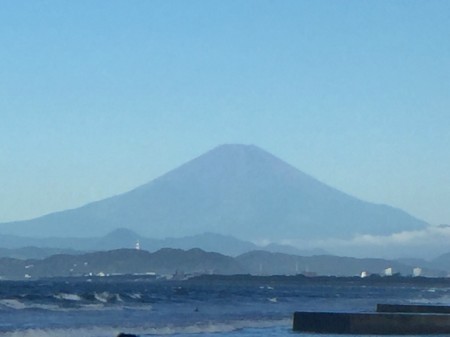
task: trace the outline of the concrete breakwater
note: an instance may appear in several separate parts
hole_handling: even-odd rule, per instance
[[[377,312],[357,313],[325,312],[294,312],[293,330],[299,332],[329,333],[340,334],[366,334],[389,335],[442,334],[450,334],[450,308],[441,306],[419,306],[397,305],[380,305],[377,306]]]
[[[450,306],[434,305],[410,305],[388,304],[377,304],[376,312],[392,312],[415,313],[431,313],[450,314]]]

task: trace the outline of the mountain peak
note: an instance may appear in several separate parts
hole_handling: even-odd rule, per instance
[[[228,178],[230,184],[244,183],[243,179],[254,179],[258,177],[261,179],[270,179],[270,176],[283,176],[289,175],[308,176],[266,151],[254,145],[232,144],[224,144],[218,146],[161,177],[158,179],[169,180],[182,180],[191,179],[202,185],[208,183],[213,185]]]
[[[242,151],[249,151],[254,150],[265,151],[253,144],[230,143],[225,143],[217,146],[214,148],[210,150],[210,152],[215,151],[231,151],[235,150]]]
[[[266,160],[269,158],[274,160],[278,159],[272,155],[268,152],[254,145],[234,144],[224,144],[218,146],[198,157],[190,162],[194,162],[197,160],[223,160],[221,161],[230,160],[234,162],[238,161],[254,159],[260,160],[265,158]]]
[[[199,157],[206,157],[214,155],[234,156],[235,158],[240,159],[247,157],[263,157],[275,159],[280,160],[265,150],[255,145],[251,144],[223,144],[218,146],[207,152]]]

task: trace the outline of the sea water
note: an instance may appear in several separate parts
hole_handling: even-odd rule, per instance
[[[316,278],[256,278],[248,277],[200,278],[181,281],[149,279],[131,276],[129,277],[81,278],[33,281],[0,281],[0,335],[15,337],[73,336],[96,337],[113,337],[122,332],[146,336],[235,337],[272,336],[298,336],[292,330],[292,313],[298,311],[367,312],[374,311],[377,303],[407,303],[450,304],[450,285],[445,282],[430,286],[429,282],[424,283],[404,282],[362,282],[358,279]]]

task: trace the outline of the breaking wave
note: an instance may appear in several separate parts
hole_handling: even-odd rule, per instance
[[[282,327],[283,331],[289,331],[293,312],[303,310],[361,311],[374,310],[377,303],[450,303],[450,289],[444,284],[412,286],[400,284],[356,286],[353,280],[302,284],[280,281],[267,283],[262,279],[257,278],[246,280],[221,280],[214,282],[202,280],[151,282],[132,279],[116,281],[92,280],[57,280],[18,282],[2,281],[0,289],[0,337],[51,337],[56,336],[113,337],[122,332],[131,333],[143,336],[170,335],[185,336],[199,334],[203,337],[224,336],[252,337],[257,336],[284,336],[288,333],[269,333],[250,329],[268,329],[273,332],[273,327]]]
[[[121,332],[125,332],[135,334],[141,336],[180,335],[190,335],[201,334],[205,336],[208,334],[227,333],[231,333],[238,330],[247,329],[258,329],[275,327],[287,329],[292,321],[286,320],[265,321],[239,320],[230,322],[218,323],[196,324],[184,326],[172,326],[140,328],[134,328],[124,327],[122,328],[106,326],[102,327],[98,326],[83,328],[68,328],[64,329],[60,328],[48,329],[50,328],[40,329],[32,328],[3,333],[1,337],[77,337],[81,336],[86,337],[107,337],[116,336]]]

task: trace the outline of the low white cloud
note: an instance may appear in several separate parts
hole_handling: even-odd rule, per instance
[[[285,240],[280,243],[291,245],[301,249],[306,249],[321,248],[333,254],[358,257],[372,257],[395,258],[403,257],[426,258],[433,258],[441,254],[450,252],[450,226],[430,226],[422,230],[406,231],[392,234],[387,236],[369,235],[356,235],[352,238],[348,239],[337,239],[333,238],[316,240],[311,240],[291,239]]]

